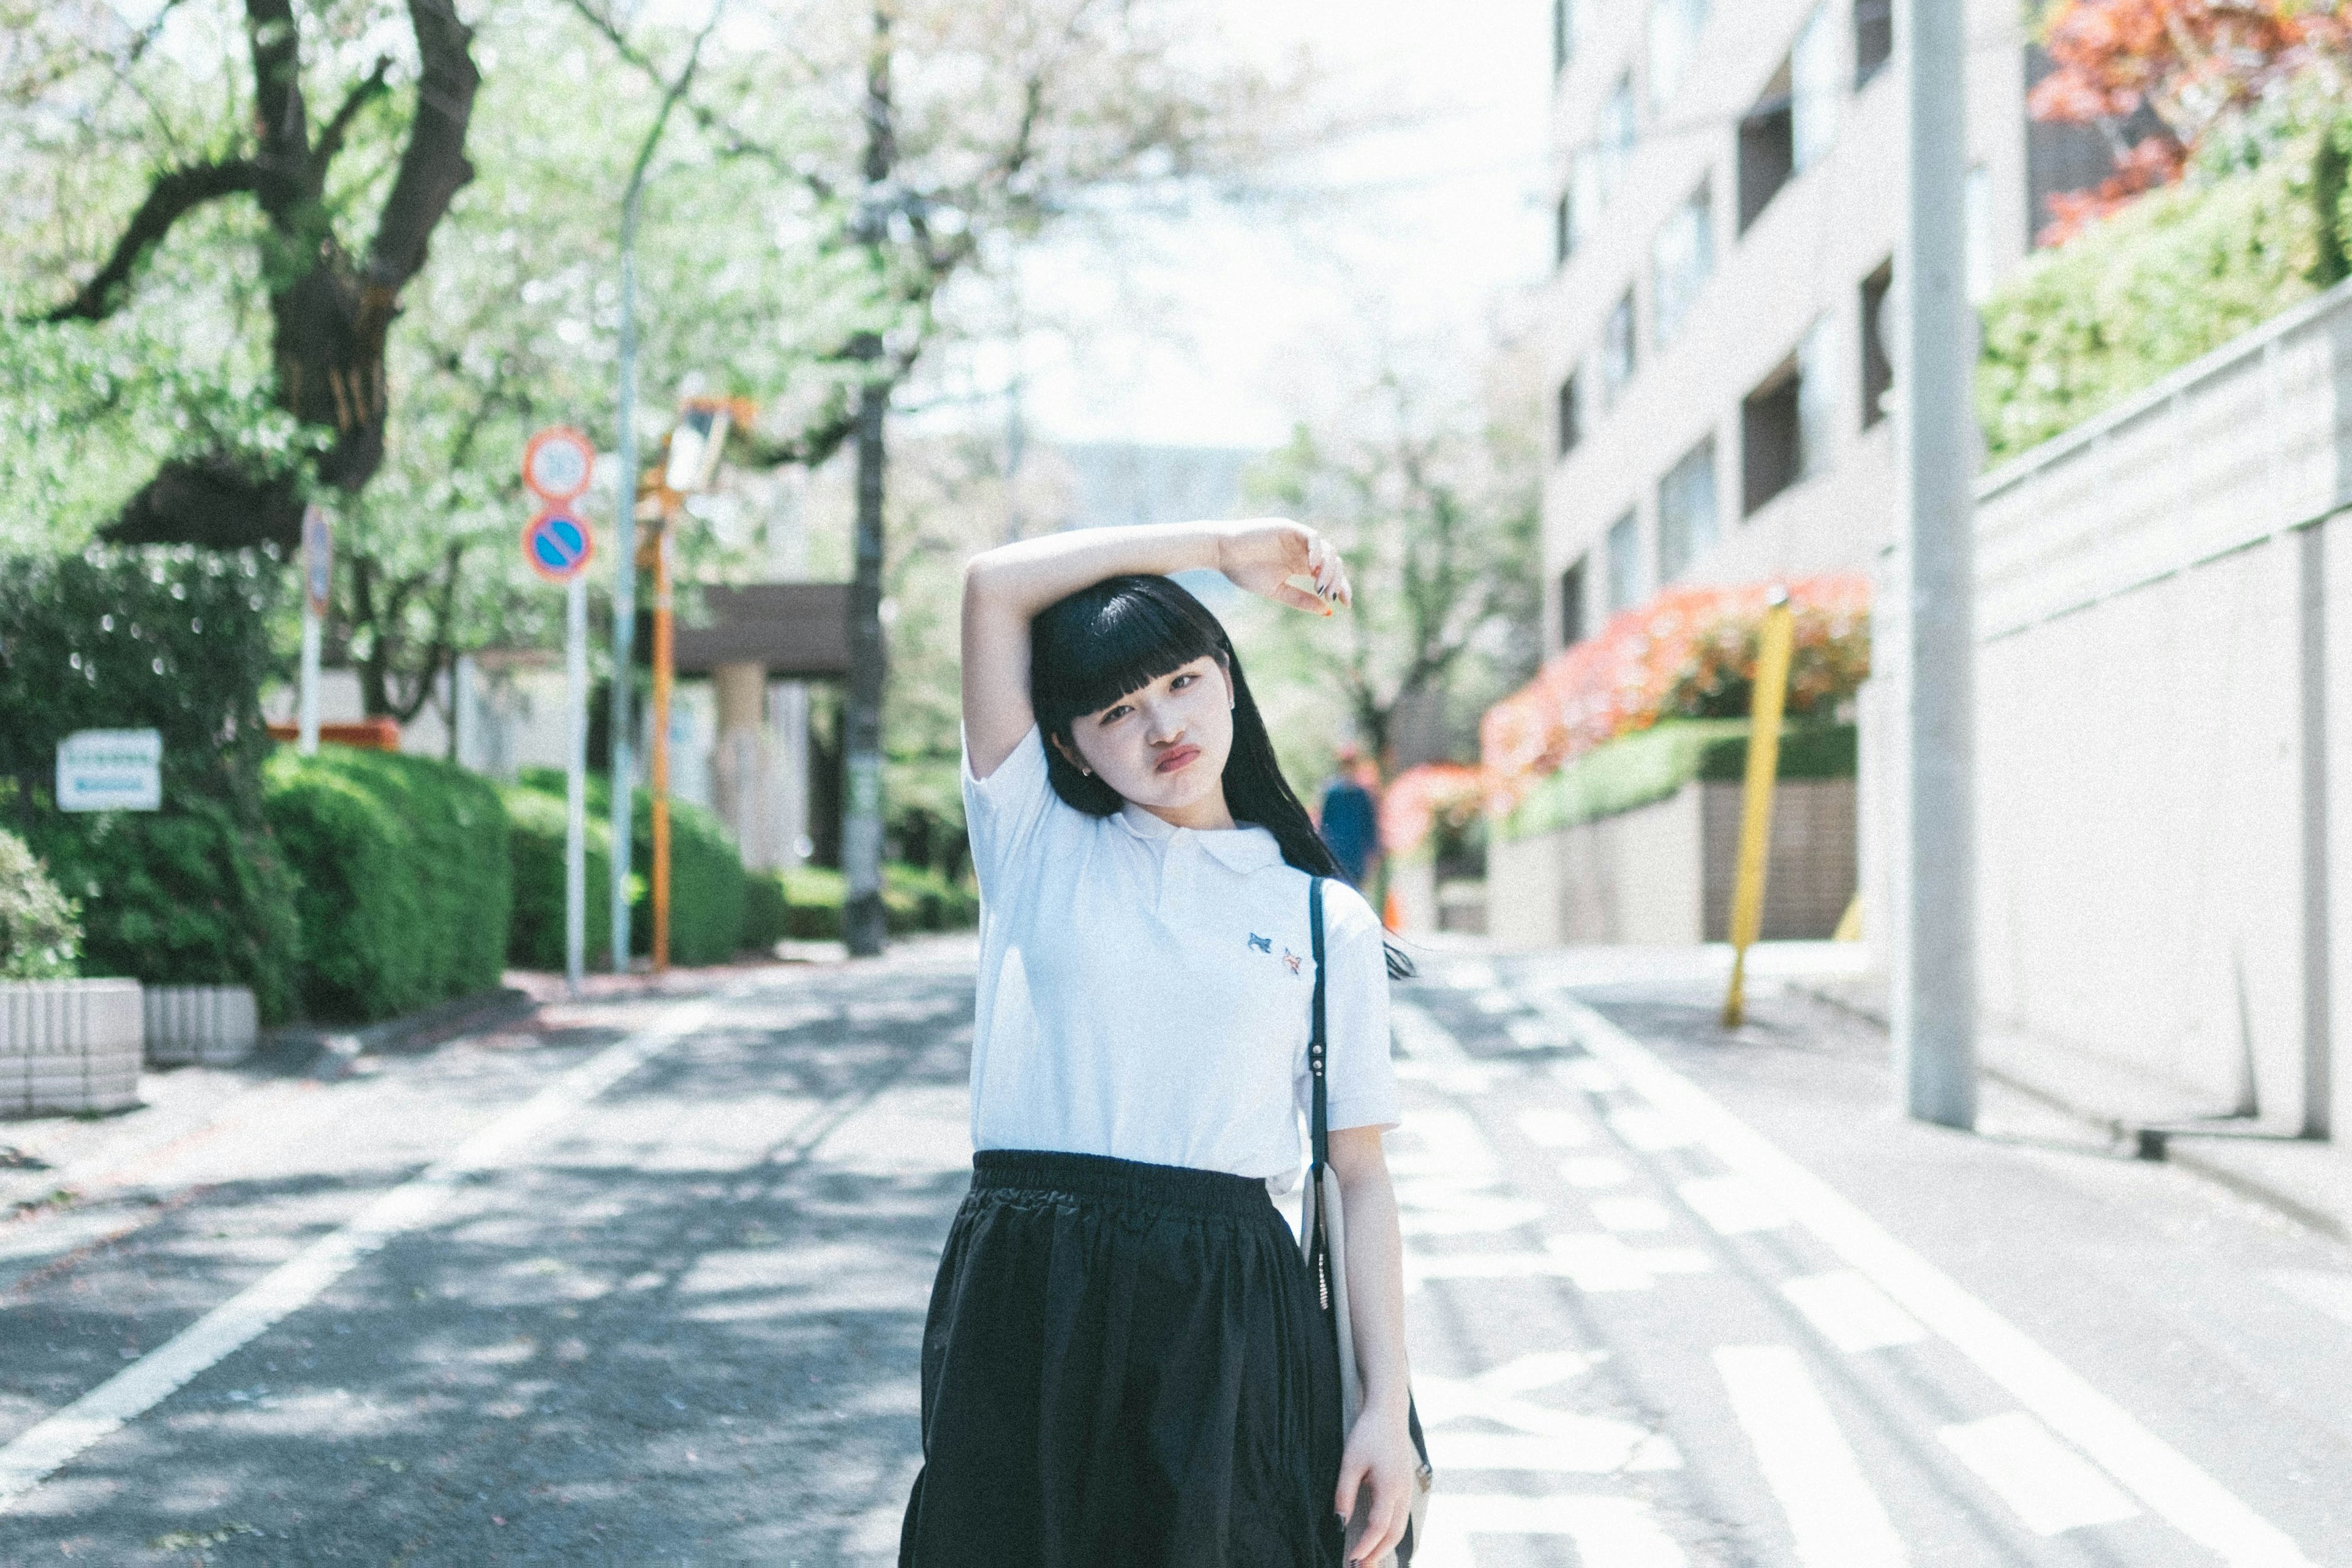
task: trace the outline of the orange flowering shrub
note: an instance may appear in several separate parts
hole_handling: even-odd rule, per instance
[[[1422,845],[1441,818],[1453,827],[1463,826],[1481,811],[1484,795],[1481,768],[1465,764],[1444,763],[1417,765],[1401,773],[1387,785],[1381,801],[1380,831],[1382,848],[1389,853],[1407,853]]]
[[[1599,634],[1553,658],[1528,685],[1490,708],[1481,721],[1482,785],[1486,813],[1502,816],[1518,805],[1534,784],[1574,758],[1620,736],[1648,729],[1664,717],[1733,717],[1746,715],[1770,583],[1738,587],[1675,587],[1612,618]],[[1791,715],[1820,711],[1851,694],[1869,673],[1868,583],[1861,576],[1837,575],[1797,580],[1787,584],[1794,617],[1794,646],[1788,703]]]

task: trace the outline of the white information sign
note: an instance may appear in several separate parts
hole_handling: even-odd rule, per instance
[[[108,810],[158,811],[162,803],[160,774],[162,742],[157,730],[86,730],[68,735],[58,745],[56,768],[56,797],[58,809],[72,812]]]

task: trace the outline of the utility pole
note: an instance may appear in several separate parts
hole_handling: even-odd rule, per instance
[[[1906,106],[1906,208],[1895,273],[1902,298],[1897,419],[1905,601],[1895,633],[1900,730],[1892,998],[1895,1068],[1909,1116],[1958,1129],[1973,1129],[1977,1103],[1974,826],[1973,481],[1978,459],[1971,378],[1976,336],[1966,285],[1965,9],[1961,0],[1895,0],[1895,37]]]
[[[870,331],[856,336],[850,352],[861,373],[855,435],[856,475],[854,574],[850,592],[850,672],[845,714],[845,797],[842,831],[842,857],[845,883],[844,933],[849,952],[863,957],[881,952],[886,931],[881,880],[884,826],[882,791],[882,710],[887,668],[880,608],[884,545],[885,426],[892,389],[882,336]],[[867,250],[877,282],[883,275],[881,250],[887,233],[886,204],[896,160],[890,72],[892,45],[890,0],[878,0],[873,8],[868,62],[861,206],[856,220],[859,243]]]

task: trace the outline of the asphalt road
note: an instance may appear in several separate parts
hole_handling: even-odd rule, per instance
[[[915,1359],[930,1274],[968,1167],[963,1089],[971,991],[968,952],[933,946],[872,965],[733,972],[698,994],[611,996],[415,1053],[365,1059],[340,1081],[199,1071],[158,1080],[158,1108],[113,1127],[0,1126],[7,1194],[56,1192],[0,1226],[0,1563],[886,1563],[915,1457]],[[1515,1565],[2352,1564],[2352,1255],[2175,1170],[2117,1159],[2074,1126],[1992,1094],[1981,1137],[1916,1127],[1888,1114],[1882,1039],[1824,1004],[1769,993],[1736,1038],[1714,1027],[1710,986],[1669,966],[1436,958],[1401,996],[1398,1034],[1409,1123],[1391,1142],[1408,1232],[1416,1384],[1441,1479],[1426,1568]]]

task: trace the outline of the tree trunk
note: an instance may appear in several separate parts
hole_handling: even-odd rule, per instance
[[[844,912],[845,936],[851,953],[868,957],[882,951],[887,928],[880,890],[884,818],[882,795],[882,706],[887,673],[886,651],[879,613],[884,548],[885,423],[890,390],[886,384],[869,379],[860,389],[856,437],[856,558],[850,597],[851,666],[843,735],[845,756],[842,858],[846,883]],[[881,343],[869,334],[857,344],[858,359],[871,368],[880,360]]]

